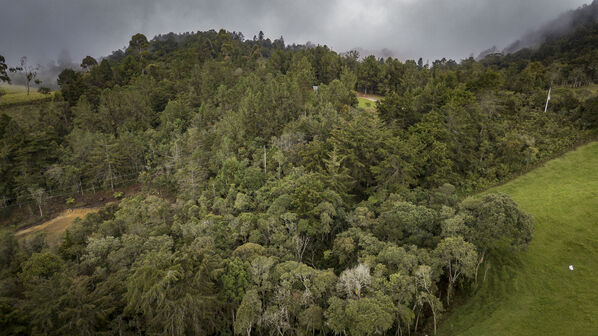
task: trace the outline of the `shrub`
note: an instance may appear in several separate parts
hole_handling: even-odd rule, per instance
[[[51,91],[51,89],[47,87],[41,86],[38,88],[38,92],[44,94],[49,94]]]

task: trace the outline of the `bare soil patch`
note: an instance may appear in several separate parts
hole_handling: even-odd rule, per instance
[[[25,237],[30,234],[42,231],[46,232],[46,238],[47,242],[50,246],[54,246],[58,244],[62,235],[73,222],[77,218],[81,218],[90,213],[95,212],[100,210],[100,207],[96,207],[92,208],[82,208],[65,210],[56,217],[41,224],[30,227],[19,231],[15,234],[17,238]]]

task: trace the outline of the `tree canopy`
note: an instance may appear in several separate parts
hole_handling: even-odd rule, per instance
[[[282,38],[272,40],[263,33],[247,41],[240,32],[213,31],[160,35],[149,40],[142,34],[133,35],[128,47],[98,61],[88,56],[81,62],[82,69],[66,69],[57,77],[62,91],[51,102],[0,108],[0,212],[8,225],[16,212],[25,213],[29,223],[49,218],[57,207],[100,190],[117,191],[119,186],[135,184],[140,191],[73,223],[56,246],[49,246],[40,235],[17,245],[12,227],[0,229],[0,325],[6,334],[232,335],[273,334],[285,335],[332,334],[356,335],[432,333],[451,299],[474,288],[480,266],[493,255],[525,249],[532,239],[533,221],[505,194],[474,195],[479,191],[532,168],[596,134],[597,99],[578,96],[572,88],[596,82],[597,60],[590,49],[579,49],[578,34],[570,42],[578,51],[554,53],[547,48],[479,60],[437,60],[431,64],[370,56],[361,60],[356,52],[340,54],[325,46],[286,44]],[[358,108],[356,92],[383,95],[374,108]],[[543,112],[547,88],[558,82],[563,93],[555,93],[547,113]]]

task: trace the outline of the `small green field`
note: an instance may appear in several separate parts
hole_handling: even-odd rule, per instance
[[[362,97],[358,97],[358,106],[359,108],[370,109],[375,109],[376,105],[376,101],[372,101]]]
[[[598,335],[598,143],[594,142],[547,163],[543,167],[487,192],[502,192],[511,196],[522,209],[532,214],[535,220],[535,230],[532,243],[526,252],[489,261],[485,280],[476,294],[469,298],[463,298],[463,302],[447,316],[441,326],[440,335]],[[574,271],[569,271],[569,265],[573,265]]]
[[[375,109],[376,107],[376,102],[379,100],[385,98],[382,96],[371,94],[366,94],[356,91],[354,91],[358,101],[358,106],[359,108],[368,109]]]
[[[7,105],[13,105],[20,104],[43,99],[50,99],[54,96],[54,92],[47,94],[38,93],[37,88],[31,88],[28,96],[27,91],[25,86],[15,85],[0,85],[0,90],[3,94],[0,95],[0,106]]]

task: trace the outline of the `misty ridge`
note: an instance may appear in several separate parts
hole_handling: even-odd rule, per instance
[[[529,48],[533,49],[539,46],[543,43],[549,40],[553,40],[561,38],[575,30],[595,23],[598,19],[598,0],[594,0],[591,4],[587,4],[582,6],[577,9],[568,11],[560,15],[555,19],[548,22],[538,29],[527,33],[518,40],[512,43],[500,51],[498,47],[494,46],[480,53],[477,57],[478,61],[489,55],[496,54],[511,54],[523,49]]]
[[[31,60],[27,59],[27,62],[37,70],[37,79],[40,80],[40,85],[32,84],[32,87],[46,87],[55,90],[60,89],[57,81],[58,75],[65,69],[82,70],[81,66],[79,62],[73,61],[68,50],[62,49],[57,60],[49,60],[31,64]],[[158,42],[161,46],[165,44],[170,46],[173,50],[184,43],[190,37],[194,35],[194,32],[184,32],[180,33],[168,32],[170,33],[156,35],[151,42]],[[363,59],[368,56],[372,55],[378,58],[390,58],[407,59],[394,51],[387,48],[376,50],[357,47],[340,54],[356,53],[359,59]],[[265,43],[281,44],[290,49],[295,51],[303,49],[312,49],[319,45],[309,41],[304,44],[284,44],[284,40],[282,36],[272,41],[268,37]],[[126,55],[126,45],[121,49],[116,50],[106,57],[100,57],[99,61],[105,58],[114,61],[121,61]],[[26,81],[25,74],[21,72],[9,73],[12,83],[18,85],[25,85]],[[245,36],[240,32],[232,32],[236,39],[244,40]],[[253,35],[253,40],[257,40],[257,35]]]
[[[548,40],[561,38],[575,30],[593,23],[598,19],[598,0],[594,0],[591,4],[584,5],[574,10],[567,11],[556,18],[546,23],[536,30],[526,33],[519,39],[501,50],[496,45],[479,53],[476,59],[480,60],[489,55],[498,54],[510,54],[528,48],[533,49]],[[37,68],[37,77],[42,83],[38,85],[33,84],[32,88],[42,86],[55,90],[59,88],[57,81],[58,74],[63,70],[68,68],[76,70],[81,70],[80,62],[73,60],[68,50],[64,49],[60,52],[57,60],[48,60],[35,63],[28,59],[29,64]],[[356,46],[340,54],[357,53],[360,59],[372,55],[379,59],[396,58],[404,61],[408,59],[403,52],[387,48],[375,49]],[[194,34],[194,32],[185,32],[177,33],[171,32],[164,34],[158,34],[151,40],[174,44],[173,48],[184,43],[186,39]],[[286,48],[294,50],[305,48],[315,48],[318,44],[308,41],[303,44],[284,44]],[[111,53],[106,58],[113,60],[119,60],[125,57],[126,46]],[[13,84],[24,85],[26,81],[24,73],[10,73]],[[246,38],[241,32],[233,32],[242,40]],[[284,43],[282,36],[272,42]],[[31,55],[21,55],[29,58]],[[98,60],[105,58],[98,56]],[[433,60],[424,60],[428,63]]]
[[[32,84],[32,87],[46,87],[53,90],[59,89],[59,86],[57,82],[58,75],[65,69],[69,68],[80,70],[80,65],[72,60],[67,50],[63,50],[60,54],[57,60],[50,60],[43,62],[33,63],[26,56],[26,62],[36,70],[37,74],[36,78],[40,81],[40,85]],[[9,74],[12,84],[19,85],[25,85],[27,81],[25,73],[21,72],[15,72]]]

